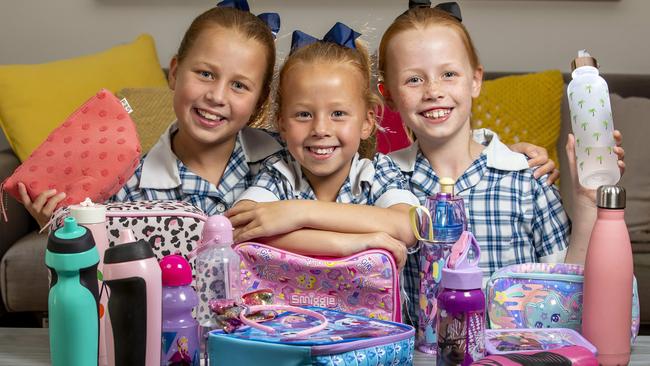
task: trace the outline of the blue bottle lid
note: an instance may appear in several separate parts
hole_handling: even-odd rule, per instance
[[[440,178],[441,192],[437,193],[433,201],[432,213],[433,229],[435,241],[448,242],[455,242],[467,228],[464,207],[464,203],[462,198],[453,195],[453,188],[455,183],[453,179],[446,177]]]

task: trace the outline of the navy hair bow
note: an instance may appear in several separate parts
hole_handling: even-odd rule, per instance
[[[258,15],[258,16],[270,29],[275,39],[280,29],[280,17],[278,13],[263,13]],[[219,7],[228,7],[238,9],[246,12],[250,12],[250,8],[248,4],[247,0],[223,0],[216,5]]]
[[[324,42],[330,42],[349,48],[356,49],[355,41],[361,34],[355,31],[344,24],[339,22],[337,22],[325,35],[322,40]],[[299,30],[297,30],[292,33],[291,53],[300,48],[319,41],[320,40]]]
[[[462,22],[462,17],[460,8],[457,2],[445,2],[437,4],[434,8],[445,12],[449,14],[455,18],[460,22]],[[431,0],[409,0],[409,10],[415,8],[423,8],[423,7],[427,8],[431,6]]]

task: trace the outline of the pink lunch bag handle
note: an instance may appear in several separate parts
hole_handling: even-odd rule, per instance
[[[289,305],[281,305],[278,304],[274,305],[259,305],[251,306],[241,312],[239,316],[240,320],[245,324],[253,328],[272,334],[276,333],[276,330],[272,328],[253,321],[247,318],[246,315],[252,312],[263,311],[285,310],[294,312],[300,314],[311,316],[321,321],[321,324],[301,331],[288,337],[297,338],[302,338],[321,331],[327,327],[328,321],[324,315],[314,311]]]

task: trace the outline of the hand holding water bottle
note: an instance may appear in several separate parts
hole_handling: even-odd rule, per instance
[[[596,189],[599,185],[616,184],[620,178],[620,173],[617,162],[616,143],[614,136],[613,116],[610,104],[608,86],[604,79],[599,75],[597,61],[582,49],[572,63],[572,81],[568,84],[567,93],[571,115],[571,124],[575,139],[575,144],[574,148],[579,181],[582,186],[591,189]]]

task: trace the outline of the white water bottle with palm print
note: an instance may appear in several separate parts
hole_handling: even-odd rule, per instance
[[[571,64],[572,68],[572,80],[569,84],[567,92],[571,114],[571,123],[576,142],[575,147],[579,181],[581,185],[587,188],[595,189],[602,185],[614,185],[620,180],[620,173],[617,163],[617,156],[613,150],[615,143],[613,136],[614,127],[607,83],[599,74],[597,62],[586,50],[581,50]]]

